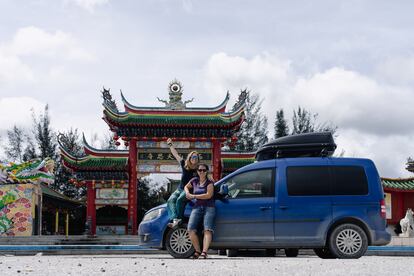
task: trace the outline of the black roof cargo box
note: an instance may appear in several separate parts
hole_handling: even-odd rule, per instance
[[[320,132],[316,133],[309,133],[287,136],[276,139],[263,145],[256,153],[256,160],[260,161],[279,158],[294,157],[314,157],[331,156],[337,147],[334,141],[332,134],[329,132]]]

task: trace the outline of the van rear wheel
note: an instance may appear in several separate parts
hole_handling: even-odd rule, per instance
[[[276,254],[277,250],[275,249],[266,249],[265,253],[266,257],[274,257]]]
[[[218,255],[223,256],[227,255],[226,254],[226,250],[224,249],[218,249]]]
[[[367,250],[368,246],[368,239],[366,234],[362,228],[354,224],[343,224],[336,227],[332,232],[329,238],[329,249],[334,257],[338,258],[347,259],[355,259],[359,258],[364,255]]]
[[[238,255],[238,249],[227,249],[226,252],[227,257],[237,257]]]

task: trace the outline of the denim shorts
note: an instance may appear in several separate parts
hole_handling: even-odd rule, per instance
[[[215,210],[216,212],[215,207],[210,207],[198,206],[193,208],[189,219],[188,226],[188,231],[197,231],[200,227],[202,222],[204,232],[205,231],[207,230],[213,232],[214,232],[214,226]]]

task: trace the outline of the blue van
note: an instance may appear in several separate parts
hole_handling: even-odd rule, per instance
[[[216,188],[227,184],[228,194],[225,199],[216,201],[215,231],[211,248],[216,249],[226,249],[229,256],[235,256],[238,249],[267,249],[268,254],[274,254],[277,249],[285,249],[286,256],[297,256],[299,248],[313,249],[320,258],[358,258],[364,255],[369,245],[387,245],[392,237],[386,230],[386,216],[384,195],[378,172],[373,162],[367,159],[323,157],[300,157],[298,158],[279,158],[257,162],[239,169],[215,183]],[[139,227],[140,245],[166,249],[175,258],[186,258],[192,255],[194,251],[186,231],[186,224],[173,229],[167,227],[168,217],[165,204],[148,210]],[[191,207],[187,206],[186,216],[189,215]]]

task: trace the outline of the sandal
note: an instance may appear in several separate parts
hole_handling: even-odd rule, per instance
[[[199,259],[207,259],[208,255],[207,256],[207,252],[203,251],[199,257]]]
[[[196,250],[192,256],[192,259],[198,259],[200,256],[200,252],[197,251]]]

